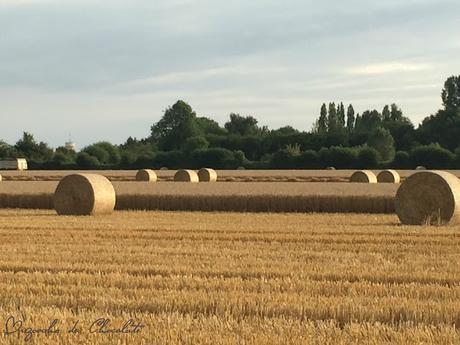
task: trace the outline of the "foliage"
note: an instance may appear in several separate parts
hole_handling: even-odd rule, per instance
[[[394,159],[395,153],[394,140],[389,131],[381,127],[379,127],[373,131],[370,136],[367,143],[369,147],[374,148],[379,154],[379,162],[390,162]]]

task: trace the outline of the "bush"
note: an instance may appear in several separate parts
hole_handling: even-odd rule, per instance
[[[216,169],[227,169],[236,168],[236,164],[234,154],[232,151],[226,149],[220,148],[209,148],[211,149],[196,150],[192,153],[190,162],[193,168],[199,168],[206,167]]]
[[[274,153],[271,158],[270,163],[270,167],[277,169],[294,169],[296,166],[296,160],[298,156],[291,150],[287,149],[281,149]]]
[[[248,161],[243,151],[239,150],[235,150],[237,151],[234,151],[234,157],[235,165],[239,167],[240,166],[245,166],[248,162]]]
[[[410,159],[413,167],[419,166],[423,166],[429,169],[445,169],[450,168],[453,166],[455,159],[455,155],[450,151],[441,147],[440,145],[436,144],[432,144],[430,145],[417,147],[410,151]]]
[[[84,168],[97,168],[101,166],[101,165],[97,157],[91,155],[86,152],[80,152],[77,156],[77,157],[76,161],[78,166]]]
[[[408,152],[404,151],[400,151],[396,152],[392,167],[400,169],[410,169],[412,164],[411,163],[410,156]]]
[[[357,165],[358,168],[365,169],[369,169],[376,168],[378,165],[379,154],[378,151],[373,148],[366,146],[364,146],[359,150],[357,160],[358,160]]]
[[[319,161],[319,157],[318,153],[312,150],[308,150],[303,152],[297,157],[297,162],[296,166],[299,168],[306,169],[319,169],[321,166]]]
[[[355,166],[357,161],[357,154],[355,148],[350,148],[346,147],[336,146],[337,147],[323,148],[319,151],[319,159],[323,167],[332,166],[339,169],[344,169],[351,168]]]
[[[153,165],[157,168],[166,167],[170,169],[186,168],[187,162],[186,157],[182,151],[171,151],[165,152],[160,151],[156,155],[153,160]]]

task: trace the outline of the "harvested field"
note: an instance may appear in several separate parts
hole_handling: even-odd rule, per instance
[[[218,178],[218,182],[349,182],[349,179],[355,170],[217,170]],[[74,171],[2,171],[1,173],[6,181],[59,181],[63,176],[76,172]],[[135,181],[137,170],[95,170],[91,171],[77,171],[83,173],[95,173],[104,175],[112,181]],[[158,177],[158,181],[173,181],[175,170],[155,170]],[[397,170],[403,179],[416,171],[414,170]],[[460,171],[454,170],[450,172],[460,177]],[[372,170],[376,175],[382,170]]]
[[[60,329],[69,329],[78,319],[83,329],[82,333],[34,334],[28,343],[41,344],[299,344],[460,344],[459,321],[460,299],[460,267],[457,263],[460,244],[459,227],[443,228],[397,226],[399,220],[393,215],[300,215],[152,212],[118,212],[112,215],[91,218],[57,217],[50,211],[0,210],[0,318],[4,325],[7,315],[27,319],[26,326],[47,327],[53,319],[59,319]],[[113,326],[118,328],[131,317],[145,326],[139,334],[90,334],[87,326],[100,317],[110,318]],[[25,334],[8,336],[1,332],[1,344],[24,344]]]
[[[332,183],[253,183],[197,184],[159,183],[155,184],[147,183],[113,182],[118,199],[116,209],[121,210],[133,209],[144,210],[220,211],[265,212],[343,212],[366,213],[394,213],[394,197],[398,186],[389,184],[375,185]],[[52,196],[58,182],[10,182],[0,184],[0,208],[32,208],[53,209]]]

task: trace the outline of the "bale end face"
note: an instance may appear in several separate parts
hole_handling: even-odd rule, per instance
[[[394,170],[386,170],[381,172],[377,175],[377,179],[378,183],[390,183],[399,184],[401,180],[398,172]]]
[[[201,168],[198,173],[199,181],[202,182],[216,182],[217,180],[217,174],[215,170],[214,169],[206,168]]]
[[[367,170],[360,170],[362,171],[358,171],[354,172],[350,178],[350,182],[355,183],[377,183],[377,178],[375,174],[371,171]]]
[[[149,182],[156,182],[157,180],[157,176],[155,172],[155,171],[148,169],[140,169],[136,174],[136,181]]]
[[[177,182],[181,182],[198,183],[199,179],[198,175],[195,171],[191,170],[181,169],[176,172],[174,176],[174,181]]]
[[[92,174],[73,174],[64,177],[59,183],[54,194],[54,208],[59,215],[91,215],[106,214],[110,213],[114,210],[116,198],[113,186],[109,180],[104,176]]]
[[[397,192],[395,202],[395,210],[402,224],[409,225],[435,225],[460,224],[460,181],[455,175],[441,171],[423,171],[415,173],[410,176],[402,183]]]

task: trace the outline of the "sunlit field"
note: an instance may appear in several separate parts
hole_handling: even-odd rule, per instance
[[[0,315],[24,320],[24,326],[47,327],[53,319],[59,319],[60,334],[32,334],[28,342],[32,344],[326,344],[454,344],[460,342],[460,336],[456,329],[460,324],[460,269],[458,264],[460,244],[459,227],[407,227],[399,225],[395,215],[206,213],[194,212],[116,212],[110,216],[87,217],[57,217],[53,211],[0,210]],[[90,333],[90,324],[101,317],[111,319],[110,327],[117,328],[130,319],[143,325],[138,333],[110,334]],[[28,333],[2,335],[1,344],[23,344]],[[79,334],[65,331],[78,321]]]

